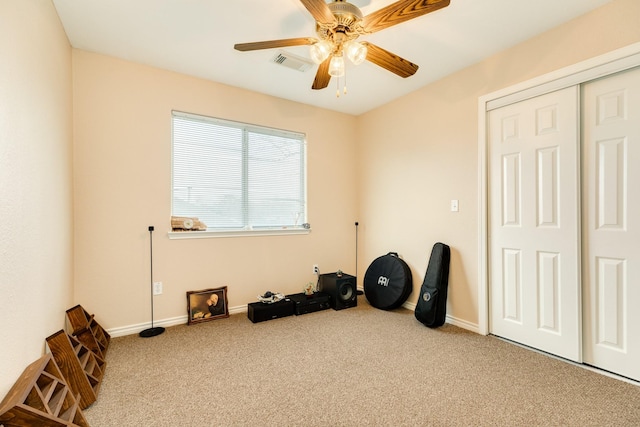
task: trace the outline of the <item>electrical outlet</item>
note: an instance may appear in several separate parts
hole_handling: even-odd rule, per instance
[[[319,274],[319,268],[318,264],[314,264],[313,267],[313,274]]]
[[[161,282],[153,282],[153,294],[156,295],[161,295],[163,292],[163,283]]]

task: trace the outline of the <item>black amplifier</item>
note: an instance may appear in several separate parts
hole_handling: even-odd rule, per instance
[[[330,297],[327,293],[317,292],[311,295],[307,295],[303,293],[288,295],[287,297],[293,301],[295,305],[295,314],[300,315],[314,312],[330,308]]]
[[[254,323],[293,315],[295,310],[295,303],[288,297],[282,300],[274,303],[269,303],[257,302],[248,304],[248,318]]]

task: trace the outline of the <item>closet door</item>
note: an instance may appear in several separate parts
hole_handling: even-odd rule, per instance
[[[489,264],[490,333],[575,361],[581,361],[581,299],[579,251],[579,144],[578,131],[579,91],[576,86],[513,104],[491,111],[488,118],[489,140]]]
[[[636,69],[585,84],[583,88],[583,157],[585,176],[583,199],[584,275],[584,362],[640,381],[640,69]]]

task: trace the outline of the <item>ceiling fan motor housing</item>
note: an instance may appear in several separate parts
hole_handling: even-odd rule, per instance
[[[336,20],[330,25],[324,25],[317,22],[317,33],[321,40],[330,40],[340,48],[344,42],[358,38],[361,32],[361,23],[363,19],[363,15],[358,7],[346,1],[341,0],[337,0],[327,5]]]
[[[328,4],[328,6],[335,18],[338,26],[343,26],[350,30],[353,25],[359,22],[363,19],[363,15],[358,7],[346,1],[338,0]]]

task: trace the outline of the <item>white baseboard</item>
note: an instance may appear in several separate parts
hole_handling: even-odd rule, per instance
[[[464,329],[468,330],[477,334],[480,334],[480,330],[478,324],[474,323],[447,315],[446,318],[446,322]]]
[[[136,334],[151,327],[151,322],[147,322],[117,328],[107,329],[107,332],[113,337],[118,337]],[[176,317],[158,320],[154,320],[153,325],[155,327],[169,327],[188,323],[188,318],[186,314],[185,315]],[[478,325],[470,322],[447,315],[446,318],[446,322],[455,326],[457,326],[475,333],[479,333]],[[229,314],[246,313],[247,311],[247,305],[243,305],[229,308]],[[404,302],[403,307],[412,311],[415,311],[416,303]]]
[[[415,311],[416,305],[416,303],[405,302],[402,306],[403,307],[412,311]]]
[[[107,332],[113,337],[118,337],[130,335],[137,334],[142,331],[151,327],[151,321],[146,323],[142,323],[115,328],[107,329]],[[187,315],[171,318],[159,320],[154,320],[153,325],[155,327],[167,327],[174,326],[187,323]]]
[[[107,331],[111,337],[118,337],[137,334],[142,331],[151,327],[151,322],[144,323],[109,329]],[[188,323],[188,316],[186,315],[176,317],[158,320],[154,320],[153,325],[155,327],[169,327]],[[229,308],[229,313],[231,314],[241,313],[247,311],[247,305]]]
[[[450,324],[457,326],[475,333],[480,333],[478,325],[471,322],[453,317],[454,316],[447,315],[445,321]],[[404,302],[403,307],[412,311],[415,311],[416,303]]]

